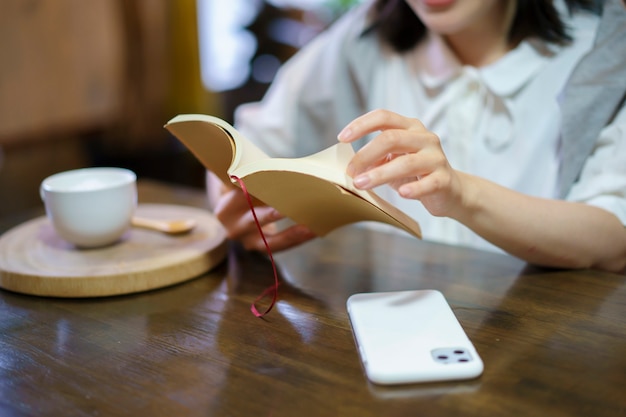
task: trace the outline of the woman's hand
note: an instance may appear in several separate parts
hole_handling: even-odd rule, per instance
[[[419,200],[432,215],[454,217],[455,212],[462,210],[463,197],[462,176],[451,167],[444,153],[438,136],[427,130],[419,120],[405,117],[386,110],[375,110],[354,120],[343,129],[337,138],[343,142],[352,142],[368,134],[380,131],[380,134],[358,151],[348,167],[348,175],[353,176],[356,188],[368,189],[384,184],[388,184],[395,188],[402,197]]]
[[[245,249],[266,252],[266,248],[255,221],[247,199],[242,190],[237,188],[227,187],[216,177],[211,175],[207,185],[212,196],[214,208],[214,213],[226,230],[228,238],[240,242]],[[255,200],[254,210],[267,242],[272,252],[289,249],[316,237],[308,228],[300,225],[295,225],[279,231],[276,222],[284,218],[278,211]]]
[[[386,183],[395,187],[401,196],[420,200],[432,215],[450,217],[460,222],[488,241],[517,257],[531,263],[544,266],[572,268],[595,268],[622,273],[626,270],[626,231],[620,220],[613,214],[601,208],[585,204],[530,196],[501,186],[493,182],[452,169],[443,151],[438,137],[426,129],[418,120],[404,117],[389,111],[375,110],[356,119],[346,126],[338,137],[341,142],[351,142],[365,135],[379,131],[379,135],[366,145],[353,158],[347,170],[358,188],[367,189]]]

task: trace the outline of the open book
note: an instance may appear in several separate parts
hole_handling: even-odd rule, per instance
[[[274,208],[297,223],[305,225],[317,235],[322,236],[341,226],[362,221],[373,221],[387,223],[420,238],[422,233],[417,222],[373,192],[356,189],[345,170],[354,153],[351,144],[339,143],[313,155],[300,158],[271,158],[238,132],[235,128],[221,119],[207,115],[189,114],[176,116],[164,126],[185,145],[207,169],[213,172],[227,185],[238,186],[231,176],[241,179],[251,196]]]

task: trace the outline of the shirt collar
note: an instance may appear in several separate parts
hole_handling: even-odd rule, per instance
[[[476,71],[485,85],[495,94],[499,96],[505,96],[512,95],[531,79],[534,74],[540,70],[550,56],[554,54],[540,42],[527,41],[523,42],[496,62]],[[464,71],[463,67],[449,47],[439,35],[429,33],[426,38],[415,51],[416,56],[414,60],[416,72],[422,83],[428,88],[439,88],[445,83],[461,75]]]
[[[553,55],[555,51],[551,51],[541,43],[530,40],[527,40],[520,43],[518,46],[496,62],[480,69],[481,77],[489,89],[495,94],[501,96],[509,96],[515,93],[531,79],[546,63],[549,57]]]

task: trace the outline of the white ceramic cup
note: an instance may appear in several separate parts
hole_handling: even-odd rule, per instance
[[[136,175],[132,171],[121,168],[85,168],[57,173],[43,180],[40,187],[40,193],[46,209],[46,213],[58,235],[65,240],[79,247],[90,248],[109,245],[118,241],[131,225],[131,220],[137,205]]]

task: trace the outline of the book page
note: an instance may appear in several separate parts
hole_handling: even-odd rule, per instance
[[[322,236],[340,226],[362,221],[376,221],[386,223],[402,229],[417,237],[421,237],[421,231],[417,222],[372,191],[360,190],[354,187],[352,179],[346,173],[347,166],[354,154],[351,144],[339,143],[317,153],[303,158],[275,158],[254,161],[233,170],[232,174],[242,178],[249,192],[257,198],[298,223],[306,225],[315,233]]]
[[[227,185],[232,185],[229,174],[229,170],[254,161],[268,159],[267,155],[247,139],[242,137],[234,128],[224,121],[218,118],[206,115],[194,114],[176,116],[164,126],[185,145],[204,166],[215,174]]]

